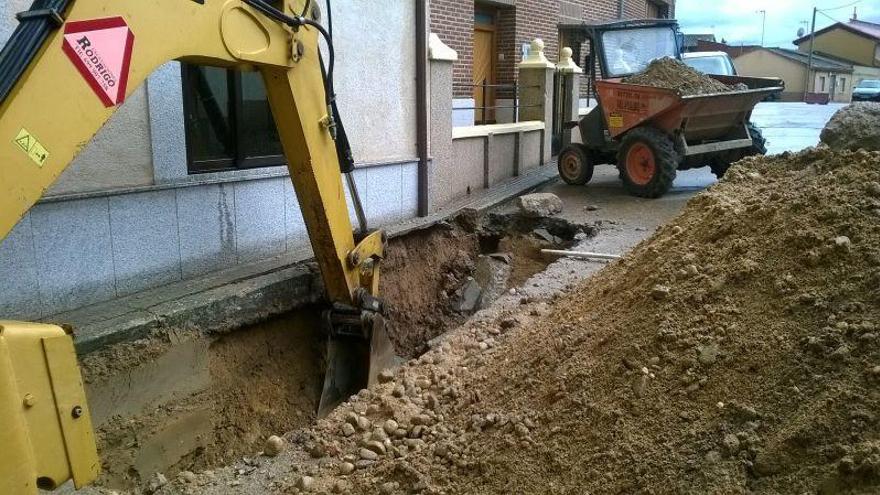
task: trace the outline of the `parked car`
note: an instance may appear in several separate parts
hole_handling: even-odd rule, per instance
[[[880,80],[863,80],[853,89],[852,100],[853,102],[862,101],[871,101],[880,102]]]
[[[732,76],[739,76],[733,61],[727,53],[719,51],[708,51],[706,52],[691,52],[682,54],[682,61],[689,66],[699,71],[709,75]],[[776,101],[781,99],[781,91],[777,91],[769,95],[764,101]]]
[[[738,75],[735,66],[727,53],[719,51],[715,52],[699,52],[683,53],[682,58],[683,62],[695,69],[706,74],[715,75],[735,76]]]

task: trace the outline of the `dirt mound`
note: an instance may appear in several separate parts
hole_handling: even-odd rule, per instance
[[[644,71],[624,79],[623,82],[630,84],[641,85],[676,90],[683,96],[729,92],[735,89],[698,71],[678,60],[668,57],[663,57],[652,61]]]
[[[386,383],[362,392],[312,429],[287,435],[293,445],[265,476],[242,481],[236,467],[198,481],[202,493],[227,493],[235,485],[241,493],[284,492],[481,494],[522,493],[877,493],[880,488],[880,198],[880,153],[817,151],[747,159],[731,169],[724,181],[692,200],[681,216],[593,279],[549,303],[524,300],[517,310],[478,319],[450,335],[436,348],[383,379]],[[164,493],[179,493],[182,482]]]
[[[836,112],[821,134],[821,140],[832,148],[853,150],[864,149],[870,151],[880,151],[880,103],[870,102],[856,102]]]

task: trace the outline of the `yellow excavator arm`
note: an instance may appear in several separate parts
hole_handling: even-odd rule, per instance
[[[330,343],[328,371],[320,407],[323,414],[378,374],[376,353],[391,353],[384,331],[383,303],[378,297],[378,271],[386,240],[383,232],[365,233],[357,243],[349,218],[341,172],[350,172],[354,162],[333,100],[333,53],[331,35],[313,19],[311,0],[36,0],[29,11],[19,14],[20,25],[0,55],[0,237],[1,241],[88,143],[123,101],[159,66],[171,60],[261,72],[305,223],[332,307],[324,316]],[[0,462],[0,493],[34,493],[37,487],[52,488],[72,477],[79,487],[95,478],[98,469],[88,415],[70,336],[58,327],[0,321],[0,409],[13,419],[0,437],[5,458],[18,459],[15,463]],[[46,407],[33,407],[33,402],[50,405],[58,428],[46,428]],[[324,65],[318,44],[322,36],[328,44],[329,66]],[[56,386],[59,376],[76,376],[72,383]],[[13,353],[12,348],[28,349],[29,354]],[[333,363],[355,363],[344,368]]]

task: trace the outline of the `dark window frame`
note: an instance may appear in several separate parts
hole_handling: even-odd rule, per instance
[[[286,157],[282,154],[247,156],[243,153],[242,136],[243,120],[241,108],[242,102],[242,71],[227,69],[227,85],[228,91],[230,134],[232,141],[229,145],[231,150],[231,157],[218,159],[200,160],[195,160],[193,147],[192,130],[190,116],[195,110],[198,100],[194,90],[195,84],[194,73],[201,66],[191,64],[181,63],[181,69],[186,150],[187,172],[191,175],[283,166],[287,166]]]

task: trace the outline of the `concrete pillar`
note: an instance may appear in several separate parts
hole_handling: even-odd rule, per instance
[[[560,61],[557,65],[557,70],[560,74],[562,87],[560,94],[563,99],[561,109],[561,114],[563,130],[562,135],[562,147],[571,143],[573,138],[573,133],[578,132],[577,129],[565,130],[564,127],[567,122],[579,120],[580,100],[580,79],[583,71],[575,62],[572,57],[574,51],[569,47],[564,47],[561,51]]]
[[[438,36],[432,33],[429,37],[428,48],[429,70],[429,111],[430,135],[429,153],[431,160],[430,168],[429,211],[436,211],[436,206],[437,188],[444,187],[445,182],[440,171],[451,170],[454,165],[453,158],[452,118],[453,112],[453,63],[458,60],[457,53],[442,42]]]
[[[519,64],[520,110],[520,121],[541,121],[545,123],[545,128],[542,134],[542,163],[548,163],[552,156],[553,90],[554,76],[556,65],[548,61],[544,53],[545,43],[540,39],[535,39],[531,44],[529,55]]]

